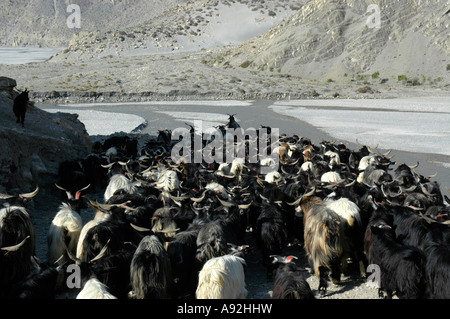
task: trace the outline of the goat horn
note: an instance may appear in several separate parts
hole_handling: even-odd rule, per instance
[[[421,184],[420,187],[421,185],[421,189],[424,194],[428,196],[432,196],[434,195],[427,191],[427,190],[424,185]]]
[[[251,205],[253,202],[252,200],[249,204],[242,204],[238,205],[238,208],[241,209],[248,209]]]
[[[102,164],[101,163],[101,167],[105,168],[109,168],[113,166],[115,163],[115,162],[112,163],[104,165]]]
[[[219,201],[223,206],[227,207],[231,207],[235,205],[235,204],[231,202],[225,201],[221,199],[217,196],[216,196]]]
[[[7,200],[15,197],[14,195],[2,194],[0,192],[0,199]]]
[[[176,232],[180,230],[180,228],[176,228],[174,229],[167,229],[155,231],[153,232],[158,233],[164,233],[162,234]]]
[[[96,202],[98,201],[94,202],[91,200],[89,200],[88,203],[91,207],[97,210],[98,209],[103,210],[107,210],[107,211],[111,210],[111,208],[115,207],[124,206],[127,204],[131,203],[131,201],[127,201],[121,204],[103,204]]]
[[[291,206],[295,206],[298,205],[303,198],[303,196],[300,197],[295,201],[291,203],[287,202],[286,204]]]
[[[175,201],[181,201],[189,198],[189,196],[174,196],[169,193],[168,194],[169,198]]]
[[[67,197],[69,200],[73,200],[73,194],[69,191],[55,183],[55,186],[59,189],[65,192],[67,196]]]
[[[130,226],[136,230],[140,232],[147,232],[152,230],[147,228],[146,228],[135,225],[132,223],[130,223]]]
[[[87,189],[92,185],[90,184],[87,185],[87,186],[77,191],[77,192],[81,192]]]
[[[421,211],[425,210],[423,208],[419,208],[411,205],[407,206],[406,207],[408,208],[415,211]]]
[[[20,247],[22,247],[25,243],[30,237],[31,236],[28,236],[18,244],[12,246],[4,247],[0,248],[0,250],[5,251],[6,251],[6,253],[18,251]]]
[[[350,187],[354,185],[356,185],[354,184],[358,181],[356,179],[351,182],[343,186],[346,187]]]
[[[356,143],[357,145],[362,147],[366,145],[362,145],[361,142],[360,144],[357,138],[356,139]]]
[[[414,185],[408,188],[402,188],[402,191],[405,192],[411,192],[415,190],[416,189],[416,185]]]
[[[411,165],[411,166],[408,165],[409,168],[414,169],[418,167],[419,166],[419,162],[418,161],[415,165]]]
[[[438,175],[437,172],[435,174],[427,176],[426,178],[429,179],[433,177],[436,177]]]
[[[419,212],[420,217],[421,217],[429,224],[434,223],[432,222],[436,222],[436,221],[424,215],[423,213]]]
[[[63,191],[68,192],[68,190],[59,185],[55,183],[55,186],[59,189]]]
[[[111,239],[108,239],[107,243],[106,243],[97,256],[90,260],[90,263],[92,263],[100,259],[105,255],[108,248],[108,246],[110,242]]]
[[[316,189],[316,188],[314,185],[313,188],[310,192],[306,193],[301,196],[295,201],[291,203],[286,203],[291,206],[295,206],[299,204],[304,197],[308,197],[313,195],[315,193]]]
[[[204,199],[206,194],[206,190],[205,190],[200,198],[192,197],[190,197],[191,200],[197,203],[200,203]]]
[[[39,190],[39,186],[36,186],[36,189],[32,192],[18,195],[22,198],[32,198],[36,196],[38,194]]]

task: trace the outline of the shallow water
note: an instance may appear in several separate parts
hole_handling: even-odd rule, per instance
[[[182,128],[190,128],[186,125],[192,125],[194,120],[203,120],[203,129],[227,123],[228,114],[236,114],[236,119],[244,129],[259,128],[263,125],[279,129],[280,134],[296,135],[308,138],[316,144],[326,141],[345,142],[352,150],[360,147],[356,142],[375,148],[378,144],[378,151],[384,153],[388,150],[392,150],[390,155],[399,164],[404,163],[411,165],[420,162],[417,172],[425,176],[438,175],[433,179],[438,181],[445,194],[445,186],[450,187],[450,176],[449,172],[450,162],[450,132],[448,124],[450,120],[450,103],[443,107],[442,98],[436,100],[435,108],[429,102],[434,100],[427,98],[427,105],[420,106],[416,103],[408,103],[401,107],[396,107],[401,100],[385,100],[382,104],[383,109],[370,102],[365,105],[364,100],[359,100],[349,107],[348,100],[341,111],[324,106],[320,107],[315,101],[194,101],[129,103],[79,104],[53,106],[45,105],[40,106],[43,110],[60,111],[80,114],[80,119],[87,118],[85,125],[90,135],[107,135],[119,131],[128,132],[139,132],[144,134],[157,135],[159,130]],[[92,111],[101,112],[101,116],[94,116]]]
[[[23,64],[33,62],[42,62],[47,60],[61,50],[60,48],[49,48],[27,47],[0,47],[0,64]]]

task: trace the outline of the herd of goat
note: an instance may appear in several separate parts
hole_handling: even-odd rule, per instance
[[[261,174],[261,167],[267,163],[251,163],[244,158],[227,163],[199,163],[173,162],[171,155],[172,146],[171,131],[159,131],[158,136],[139,149],[137,140],[127,136],[111,137],[103,143],[94,144],[92,154],[81,160],[61,163],[57,186],[65,197],[48,230],[47,261],[40,261],[35,256],[35,233],[27,204],[39,191],[18,195],[0,194],[3,207],[0,211],[0,298],[18,299],[53,298],[66,291],[76,291],[76,298],[149,299],[187,298],[234,299],[246,297],[246,258],[257,250],[266,269],[268,280],[273,280],[273,298],[314,299],[315,295],[296,264],[297,256],[285,256],[285,248],[293,244],[299,244],[309,262],[312,274],[319,278],[318,295],[326,296],[329,281],[338,284],[343,274],[355,274],[364,278],[373,274],[367,269],[375,269],[380,298],[450,298],[450,199],[441,193],[438,183],[416,172],[413,166],[395,163],[388,156],[361,144],[359,150],[348,149],[345,144],[323,141],[319,146],[304,137],[281,135],[275,152],[279,157],[279,169],[267,174]],[[83,225],[80,215],[80,209],[92,209],[96,216]],[[91,200],[89,194],[102,193],[103,199]],[[240,127],[231,115],[228,127]],[[248,235],[254,239],[255,247],[247,246]]]

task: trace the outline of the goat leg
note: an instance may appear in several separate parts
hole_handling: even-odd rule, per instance
[[[320,293],[320,297],[324,297],[327,291],[328,283],[328,272],[329,272],[328,268],[322,266],[320,267],[319,268],[319,287],[318,289]]]

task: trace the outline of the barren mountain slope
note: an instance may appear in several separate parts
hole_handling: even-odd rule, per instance
[[[81,0],[74,1],[24,0],[0,1],[0,45],[20,46],[66,47],[73,35],[81,31],[92,31],[100,29],[120,29],[141,24],[159,15],[164,11],[186,1],[186,0]],[[81,28],[69,28],[66,21],[73,12],[67,9],[70,3],[77,4],[80,8]]]
[[[88,60],[93,58],[111,56],[131,56],[170,53],[174,51],[194,51],[239,44],[263,33],[290,15],[301,6],[304,1],[288,0],[261,1],[257,0],[194,0],[180,3],[171,7],[167,6],[157,14],[152,19],[126,27],[109,26],[93,31],[82,30],[73,36],[68,45],[56,59],[58,61],[63,60]]]
[[[271,68],[282,72],[309,78],[341,78],[355,74],[372,74],[379,71],[380,77],[385,77],[401,75],[430,78],[448,78],[450,72],[446,69],[449,62],[450,46],[449,26],[450,22],[450,2],[442,0],[418,1],[354,0],[337,1],[333,0],[311,0],[294,14],[261,36],[250,40],[233,49],[224,61],[236,67],[241,65],[260,70]],[[376,4],[380,10],[380,28],[373,28],[375,11],[370,8],[371,4]]]

